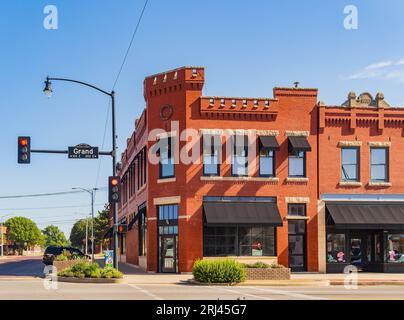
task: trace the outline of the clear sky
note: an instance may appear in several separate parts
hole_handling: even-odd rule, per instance
[[[384,92],[386,100],[393,105],[404,105],[404,2],[400,0],[379,1],[371,0],[298,1],[294,0],[272,1],[264,0],[241,1],[210,0],[200,1],[180,0],[174,1],[150,0],[124,69],[117,85],[117,129],[119,137],[119,155],[124,148],[126,139],[132,132],[135,120],[145,106],[142,87],[144,76],[185,65],[206,66],[206,80],[205,95],[215,95],[272,97],[273,86],[290,86],[295,81],[300,81],[303,87],[319,87],[319,98],[329,104],[341,104],[349,91]],[[101,147],[108,107],[109,98],[87,88],[65,83],[54,83],[54,96],[49,100],[41,93],[46,75],[72,78],[93,83],[109,91],[112,87],[144,2],[143,0],[28,0],[0,0],[0,179],[0,196],[69,190],[73,187],[104,187],[111,172],[111,160],[69,160],[63,155],[33,155],[31,165],[17,165],[16,143],[18,135],[31,135],[33,148],[63,149],[82,142]],[[68,233],[74,220],[89,213],[89,197],[86,193],[64,196],[30,199],[0,199],[0,215],[24,215],[34,219],[41,228],[53,222]],[[57,30],[47,30],[43,27],[44,7],[50,4],[58,6],[59,25]],[[344,25],[344,6],[353,4],[358,8],[358,30],[345,30]],[[107,201],[106,191],[97,193],[97,208]],[[103,149],[110,149],[110,122]],[[97,177],[99,162],[101,167],[98,182]]]

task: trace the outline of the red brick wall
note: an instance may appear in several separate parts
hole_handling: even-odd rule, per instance
[[[266,118],[254,115],[254,111],[247,111],[241,116],[227,116],[216,114],[201,116],[200,105],[207,102],[201,99],[204,79],[204,70],[197,67],[198,77],[192,77],[192,68],[177,70],[177,80],[172,79],[174,72],[167,72],[167,82],[163,82],[164,74],[150,77],[145,80],[145,94],[147,101],[148,132],[155,128],[162,128],[170,132],[170,121],[177,120],[180,122],[180,131],[185,128],[204,129],[236,129],[279,130],[278,140],[282,149],[276,154],[277,174],[280,181],[276,183],[227,181],[215,182],[201,181],[202,164],[180,165],[175,166],[176,181],[171,183],[158,184],[158,165],[149,165],[148,176],[148,215],[149,219],[148,246],[148,266],[150,270],[157,270],[156,208],[153,203],[153,198],[175,196],[181,196],[179,216],[189,216],[189,219],[179,219],[179,271],[190,271],[194,260],[203,256],[202,231],[202,197],[206,195],[211,196],[278,196],[278,204],[282,217],[287,216],[287,205],[284,197],[310,197],[310,202],[307,208],[309,218],[308,227],[308,271],[317,271],[317,223],[316,219],[317,179],[316,159],[317,147],[317,111],[316,106],[317,90],[289,89],[274,89],[274,99],[270,99],[270,111],[276,113],[274,117]],[[309,183],[296,183],[286,182],[287,173],[288,147],[285,131],[308,131],[312,151],[307,154],[307,175]],[[288,250],[287,223],[285,219],[283,227],[278,228],[277,239],[279,262],[288,265]],[[169,122],[160,118],[160,107],[167,104],[172,105],[174,112]],[[230,176],[230,164],[221,164],[221,175]],[[180,142],[181,149],[186,142]],[[173,86],[177,86],[176,92]],[[250,106],[253,100],[249,100]],[[149,148],[153,143],[149,142]]]
[[[396,194],[404,192],[404,177],[401,173],[404,148],[403,118],[404,112],[402,109],[390,108],[382,110],[384,116],[380,116],[381,111],[376,108],[355,109],[355,119],[351,113],[352,109],[337,107],[321,107],[321,126],[319,139],[320,143],[319,161],[320,187],[320,193],[365,194]],[[360,149],[360,179],[363,186],[348,187],[339,185],[341,174],[341,148],[337,146],[340,141],[359,141],[363,143]],[[369,186],[370,176],[370,149],[369,142],[378,142],[390,142],[391,146],[389,151],[390,187],[381,187]],[[389,122],[384,122],[389,118]]]
[[[196,76],[192,68],[181,68],[176,70],[146,78],[144,84],[144,94],[147,106],[145,112],[136,124],[136,130],[128,141],[128,147],[122,155],[122,176],[136,154],[145,144],[150,149],[154,142],[147,142],[147,136],[154,128],[160,128],[166,131],[171,131],[171,121],[179,121],[179,132],[186,128],[201,129],[237,129],[276,130],[280,132],[277,139],[282,149],[276,153],[276,171],[279,182],[247,181],[201,181],[202,171],[202,164],[176,164],[175,169],[176,182],[158,184],[159,174],[159,166],[148,163],[147,177],[148,181],[146,188],[120,207],[120,217],[137,212],[137,206],[147,200],[148,236],[147,266],[149,271],[157,271],[157,209],[153,202],[155,198],[180,196],[179,213],[179,272],[190,271],[194,261],[203,256],[203,233],[202,196],[276,196],[280,212],[283,219],[287,214],[287,205],[284,197],[302,197],[309,198],[311,203],[307,204],[308,226],[308,271],[317,271],[317,167],[316,161],[317,153],[317,89],[307,89],[277,88],[273,91],[274,98],[259,99],[259,108],[253,108],[254,99],[248,99],[248,108],[240,110],[242,99],[238,99],[236,110],[230,109],[231,98],[225,100],[225,107],[219,107],[217,98],[214,111],[210,110],[209,99],[201,96],[204,83],[204,68],[195,68]],[[285,131],[308,131],[312,151],[307,154],[307,172],[308,182],[300,183],[285,181],[288,174],[288,141]],[[287,220],[285,219],[282,227],[277,228],[277,253],[280,263],[288,266],[288,249]],[[136,227],[127,234],[127,262],[138,264],[138,232]],[[167,121],[160,117],[161,106],[170,105],[174,108],[171,118]],[[220,168],[221,176],[230,176],[231,165],[223,163]],[[269,108],[263,107],[266,100],[269,104]],[[184,146],[186,142],[180,142],[179,149]],[[259,175],[254,171],[253,176]]]

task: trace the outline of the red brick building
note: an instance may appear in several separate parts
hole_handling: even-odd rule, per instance
[[[352,91],[345,102],[339,106],[329,106],[319,103],[319,185],[320,189],[318,218],[319,224],[319,271],[342,272],[345,266],[354,265],[363,271],[384,272],[403,272],[404,264],[404,193],[404,176],[402,171],[404,148],[403,130],[404,120],[404,109],[391,107],[385,100],[382,93],[378,93],[374,99],[370,93],[362,93],[357,97]]]
[[[277,262],[291,266],[296,270],[317,271],[317,195],[318,191],[317,162],[317,89],[275,88],[271,98],[203,97],[204,69],[191,67],[178,69],[147,77],[144,84],[144,94],[147,106],[140,119],[136,121],[136,128],[122,156],[120,173],[123,185],[123,199],[119,214],[120,219],[129,222],[131,231],[126,235],[126,245],[120,244],[122,259],[134,264],[138,264],[150,271],[169,272],[181,272],[190,271],[195,259],[233,256],[240,260]],[[184,129],[193,128],[198,134],[201,151],[198,157],[199,163],[178,163],[164,166],[146,161],[145,146],[150,151],[157,140],[147,141],[153,130],[159,128],[169,133],[156,138],[179,141],[172,146],[177,151],[182,150],[187,143],[180,136]],[[226,144],[236,146],[238,140],[244,142],[244,137],[248,137],[248,143],[257,152],[248,155],[243,146],[234,148],[226,155]],[[205,150],[204,137],[209,137],[214,141],[212,150]],[[213,160],[211,165],[204,164],[204,157]],[[237,218],[225,215],[237,210]],[[159,154],[164,156],[166,152],[162,150]]]
[[[388,246],[397,248],[396,259],[400,260],[401,252],[400,232],[392,234],[399,241],[389,242],[388,228],[369,232],[369,221],[364,221],[358,237],[344,221],[344,212],[350,213],[352,208],[343,207],[349,199],[366,195],[403,194],[404,182],[392,172],[399,172],[403,111],[389,107],[380,93],[375,99],[365,93],[358,98],[352,95],[343,106],[329,107],[317,102],[317,89],[298,88],[274,88],[273,97],[261,98],[227,97],[203,97],[202,92],[204,84],[204,69],[199,67],[185,67],[147,77],[144,82],[145,110],[135,124],[135,131],[127,141],[127,147],[122,156],[119,173],[122,178],[122,200],[119,211],[119,220],[129,224],[129,232],[120,238],[120,259],[154,272],[190,272],[195,259],[213,259],[226,256],[245,262],[275,262],[291,267],[293,271],[341,272],[345,266],[368,253],[365,244],[368,233],[372,239],[368,247],[378,248],[381,261],[375,261],[373,271],[392,271],[391,264],[387,260]],[[397,149],[389,155],[389,179],[385,181],[373,180],[369,177],[370,163],[370,147],[388,147],[396,143]],[[399,230],[400,200],[404,202],[404,197],[395,196],[393,205],[385,199],[380,203],[391,211],[390,219],[396,218],[395,230]],[[340,147],[357,147],[361,142],[360,157],[360,175],[350,179],[356,163],[350,163],[354,154]],[[378,150],[374,154],[374,171],[381,179],[383,152]],[[383,240],[372,245],[377,234]],[[373,206],[368,217],[375,215]],[[364,259],[356,266],[363,267]],[[346,175],[341,178],[342,168]],[[401,225],[404,231],[404,218]]]

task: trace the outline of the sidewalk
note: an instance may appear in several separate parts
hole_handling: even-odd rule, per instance
[[[127,283],[143,285],[163,284],[192,285],[198,285],[193,280],[192,274],[172,274],[150,273],[144,271],[136,266],[124,263],[120,263],[119,266],[120,271],[124,273],[124,278]],[[254,281],[247,281],[238,285],[245,286],[319,286],[340,285],[344,285],[345,280],[347,275],[343,274],[330,274],[308,273],[292,274],[292,275],[290,280],[276,280]],[[404,274],[361,273],[357,274],[358,285],[404,285]],[[353,274],[348,278],[353,280]]]

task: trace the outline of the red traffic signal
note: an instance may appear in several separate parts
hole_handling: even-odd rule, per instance
[[[128,231],[128,225],[126,224],[120,224],[118,227],[118,233],[123,234],[127,233]]]
[[[18,137],[18,163],[21,164],[28,164],[30,163],[31,145],[31,138],[29,137]]]
[[[119,176],[112,176],[110,177],[109,178],[108,186],[109,194],[109,202],[112,203],[119,203],[120,201],[121,196],[120,195],[120,182],[121,180]]]

